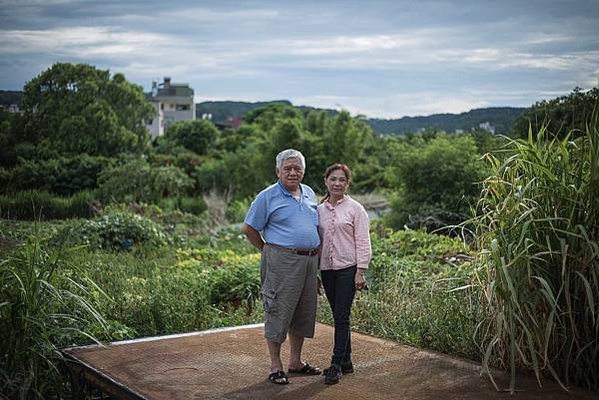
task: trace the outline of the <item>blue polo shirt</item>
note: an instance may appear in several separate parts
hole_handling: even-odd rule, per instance
[[[260,192],[252,203],[246,216],[244,223],[261,233],[266,242],[289,248],[311,249],[319,246],[320,242],[317,228],[318,224],[317,201],[314,191],[308,185],[300,184],[301,193],[299,202],[285,189],[282,183],[279,181]]]

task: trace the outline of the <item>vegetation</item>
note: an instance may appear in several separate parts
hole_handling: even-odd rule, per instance
[[[596,105],[596,91],[575,91],[569,96],[540,103],[527,110],[515,126],[512,139],[497,137],[484,130],[448,134],[436,128],[399,136],[377,136],[365,118],[279,103],[251,109],[238,129],[218,129],[208,120],[172,124],[164,136],[151,143],[142,122],[152,114],[140,88],[127,82],[124,77],[86,65],[57,64],[31,81],[25,89],[22,115],[0,111],[0,257],[0,393],[10,399],[66,397],[70,388],[60,375],[62,346],[188,331],[260,321],[258,255],[233,224],[241,222],[254,194],[275,180],[274,156],[283,148],[296,147],[308,159],[305,182],[323,194],[322,171],[332,162],[346,162],[354,170],[353,192],[391,200],[388,215],[372,224],[374,256],[368,273],[371,290],[357,297],[352,320],[360,331],[482,361],[489,374],[493,366],[512,372],[511,390],[515,390],[517,371],[534,371],[540,382],[548,375],[564,384],[598,390],[599,282],[599,240],[598,235],[599,145],[598,118],[589,119],[587,111]],[[322,298],[318,318],[330,322],[330,310]],[[536,112],[546,113],[545,126],[528,123]]]
[[[479,208],[483,211],[475,220],[477,246],[482,267],[478,275],[481,300],[488,315],[477,331],[486,366],[497,365],[511,370],[511,391],[515,389],[515,374],[517,369],[533,370],[539,380],[546,370],[558,381],[597,389],[599,385],[599,341],[599,224],[599,121],[596,114],[582,135],[572,141],[569,134],[562,140],[553,137],[543,127],[534,137],[531,130],[528,140],[514,140],[506,150],[511,155],[503,161],[489,155],[493,173],[485,181]]]
[[[428,116],[406,117],[398,119],[370,119],[369,123],[373,129],[378,133],[387,134],[405,134],[412,133],[424,130],[441,130],[452,133],[456,131],[470,131],[478,129],[481,124],[489,123],[493,128],[497,134],[504,134],[508,133],[515,120],[521,115],[524,110],[523,108],[508,107],[495,107],[491,108],[476,109],[466,112],[458,114],[436,114]]]
[[[60,373],[63,367],[61,354],[58,350],[76,341],[82,342],[97,341],[92,334],[99,333],[102,340],[107,329],[106,322],[96,308],[94,293],[99,296],[104,296],[103,292],[92,282],[77,264],[68,263],[63,257],[69,252],[49,251],[32,237],[23,249],[0,260],[0,320],[2,328],[0,334],[0,392],[11,398],[46,398],[58,395],[66,383],[66,376]]]
[[[591,118],[593,112],[599,104],[599,87],[595,87],[588,91],[584,91],[580,88],[576,88],[568,95],[549,100],[543,100],[536,103],[528,109],[515,121],[511,131],[511,136],[525,139],[528,137],[529,125],[533,132],[546,131],[546,137],[549,139],[556,137],[563,138],[567,136],[573,138],[578,136],[586,130],[586,125]]]
[[[387,338],[411,345],[471,358],[476,360],[480,358],[472,333],[481,315],[481,310],[475,300],[476,291],[472,290],[454,290],[469,284],[473,270],[469,248],[457,239],[427,233],[423,230],[417,231],[403,230],[389,233],[386,238],[375,238],[373,245],[374,256],[368,274],[370,293],[358,295],[353,310],[352,323],[356,328],[366,333]]]
[[[473,206],[477,201],[480,190],[478,183],[487,176],[487,169],[477,152],[473,137],[466,136],[451,138],[442,134],[428,141],[414,140],[411,146],[403,146],[401,160],[395,169],[395,186],[399,188],[392,202],[392,211],[387,218],[388,225],[398,230],[404,226],[413,227],[425,226],[431,230],[457,224],[467,219]]]
[[[140,151],[146,143],[148,134],[143,121],[153,117],[154,109],[145,100],[142,88],[128,82],[122,74],[115,74],[111,77],[109,71],[99,70],[90,65],[57,63],[26,84],[22,104],[25,122],[24,137],[48,155],[77,155],[81,153],[109,156],[131,151]]]
[[[85,190],[71,196],[62,196],[44,191],[30,190],[32,191],[23,191],[8,195],[0,195],[0,218],[27,220],[46,220],[91,217],[94,213],[94,204],[95,194]]]

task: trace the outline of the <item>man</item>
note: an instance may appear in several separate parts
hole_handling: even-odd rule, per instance
[[[301,354],[304,338],[312,338],[314,334],[317,300],[317,287],[318,249],[320,242],[318,233],[317,200],[314,192],[309,186],[301,184],[305,169],[305,158],[298,150],[288,149],[279,153],[276,158],[276,173],[279,181],[260,192],[249,208],[242,229],[250,242],[262,252],[261,269],[262,296],[265,315],[265,325],[264,332],[271,361],[269,380],[276,384],[286,384],[290,381],[284,371],[280,355],[281,346],[289,333],[290,355],[288,366],[289,372],[311,375],[320,375],[321,370],[301,361]]]

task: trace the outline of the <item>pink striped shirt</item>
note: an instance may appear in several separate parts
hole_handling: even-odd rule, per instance
[[[355,265],[359,268],[367,268],[372,254],[369,233],[369,219],[364,207],[347,195],[334,206],[327,201],[318,205],[317,209],[319,218],[319,224],[318,228],[321,239],[321,249],[320,270],[340,270]]]

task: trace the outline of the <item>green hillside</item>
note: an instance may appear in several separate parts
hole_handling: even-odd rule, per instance
[[[398,119],[369,119],[368,122],[375,132],[382,134],[405,134],[411,132],[416,132],[426,129],[439,129],[448,132],[454,132],[457,130],[467,131],[473,128],[477,128],[482,124],[488,123],[495,129],[495,133],[506,134],[517,118],[524,112],[525,108],[505,107],[493,107],[489,108],[474,109],[470,111],[458,114],[452,114],[446,113],[427,116],[405,117]]]
[[[429,129],[437,129],[452,133],[457,130],[468,131],[474,128],[479,128],[480,124],[488,123],[491,127],[495,129],[495,133],[506,134],[518,116],[524,112],[525,108],[505,107],[495,107],[477,109],[459,114],[436,114],[428,116],[406,117],[395,119],[382,119],[370,118],[365,120],[377,134],[404,134]],[[196,116],[201,119],[204,114],[211,114],[213,123],[223,123],[232,118],[241,117],[247,112],[273,104],[281,104],[292,105],[289,101],[280,100],[268,102],[242,102],[228,101],[204,102],[196,104]],[[317,108],[305,106],[297,106],[301,111],[306,112]],[[338,111],[332,110],[325,110],[329,116],[335,115]]]

